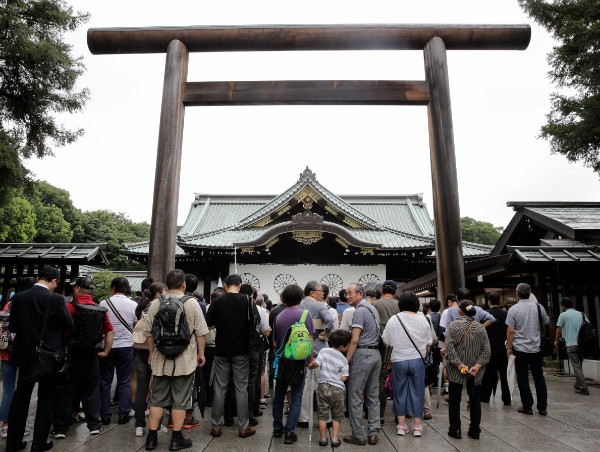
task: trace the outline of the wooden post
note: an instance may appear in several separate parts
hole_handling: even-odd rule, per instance
[[[172,40],[168,46],[167,51],[159,132],[150,238],[148,266],[148,276],[158,281],[164,281],[167,273],[175,268],[175,259],[178,205],[185,107],[183,103],[184,90],[187,77],[189,53],[185,45],[177,40]]]
[[[430,101],[428,105],[428,113],[433,195],[436,251],[437,291],[438,298],[444,303],[445,296],[464,286],[464,265],[463,261],[458,188],[449,84],[446,49],[443,39],[436,37],[428,42],[424,49],[425,70],[430,92]]]

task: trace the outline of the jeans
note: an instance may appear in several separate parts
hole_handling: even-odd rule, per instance
[[[149,393],[149,388],[151,376],[152,374],[150,366],[148,363],[149,351],[142,349],[138,349],[135,358],[135,365],[137,376],[137,389],[135,401],[135,427],[145,427],[146,425],[145,412],[147,404],[147,397]]]
[[[377,435],[380,427],[379,390],[379,377],[381,366],[381,356],[378,350],[374,349],[357,349],[350,364],[350,375],[348,387],[348,405],[349,417],[353,436],[360,439],[365,438],[364,426],[362,418],[363,412],[363,395],[368,414],[368,436]]]
[[[215,428],[221,428],[224,423],[224,409],[225,397],[231,374],[233,374],[233,382],[235,386],[235,393],[239,430],[244,431],[248,426],[248,420],[249,416],[248,407],[248,388],[249,360],[248,355],[240,355],[232,357],[225,357],[215,356],[213,364],[213,375],[214,395],[212,411],[212,426]]]
[[[7,361],[2,361],[2,370],[3,384],[2,401],[0,405],[0,421],[4,422],[8,421],[9,408],[14,394],[16,385],[17,367],[15,364]]]
[[[284,400],[286,396],[288,385],[280,380],[275,381],[275,390],[273,398],[272,412],[273,418],[273,426],[274,430],[278,430],[282,429],[286,432],[295,432],[300,415],[302,404],[302,396],[305,383],[305,379],[303,377],[297,385],[291,385],[291,404],[285,426],[283,424],[283,412]]]
[[[459,383],[449,382],[449,425],[450,431],[455,431],[461,429],[460,406],[463,385]],[[469,397],[470,407],[470,421],[469,432],[476,433],[480,433],[481,412],[480,393],[481,385],[474,386]]]
[[[423,418],[424,408],[425,376],[425,367],[421,358],[392,362],[393,405],[393,411],[396,416],[404,416],[408,414],[416,418]]]
[[[543,373],[543,359],[541,353],[526,353],[512,349],[515,356],[515,370],[523,408],[529,410],[533,408],[533,398],[528,379],[528,370],[531,369],[531,371],[536,391],[537,403],[537,409],[544,412],[547,408],[547,388]]]
[[[117,391],[119,402],[118,415],[121,417],[128,416],[131,408],[131,387],[130,383],[133,360],[133,347],[125,347],[121,348],[113,348],[110,352],[108,356],[100,361],[100,379],[101,415],[102,419],[111,419],[111,386],[116,368],[117,377]]]
[[[584,375],[582,369],[582,365],[579,356],[578,350],[578,346],[577,345],[573,346],[567,346],[566,348],[568,357],[574,372],[577,386],[582,389],[588,388],[585,382]]]

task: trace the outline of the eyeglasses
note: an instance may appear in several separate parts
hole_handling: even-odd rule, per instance
[[[314,292],[316,291],[317,292],[323,292],[323,290],[321,289],[315,289],[313,290],[311,291]]]
[[[353,295],[354,293],[358,293],[356,292],[350,291],[346,291],[346,295]]]

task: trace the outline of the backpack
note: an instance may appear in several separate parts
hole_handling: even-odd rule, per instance
[[[12,341],[12,337],[8,327],[9,323],[9,319],[10,315],[7,311],[3,311],[0,315],[0,350],[7,350],[10,348]]]
[[[299,321],[290,326],[286,335],[288,341],[284,341],[285,347],[283,351],[283,355],[286,359],[300,361],[307,359],[312,354],[312,347],[311,336],[305,324],[308,313],[308,310],[304,310]]]
[[[107,308],[96,305],[87,305],[79,303],[74,297],[70,302],[76,310],[73,316],[74,330],[69,345],[73,350],[84,351],[94,350],[98,344],[102,341],[104,324],[107,312]]]
[[[183,352],[190,345],[191,335],[184,307],[185,301],[194,297],[187,294],[181,298],[173,297],[166,298],[166,296],[161,295],[159,301],[159,307],[152,324],[152,336],[157,350],[167,358],[173,359]]]
[[[583,322],[580,327],[578,334],[578,351],[581,356],[592,354],[593,355],[597,353],[599,347],[598,340],[597,331],[593,328],[591,324],[586,318],[583,312],[582,313]]]

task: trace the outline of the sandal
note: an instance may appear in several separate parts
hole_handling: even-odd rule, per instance
[[[331,446],[335,448],[340,446],[341,444],[341,440],[338,439],[337,441],[333,441],[332,439]]]
[[[0,434],[1,438],[7,438],[8,430],[8,424],[5,424],[0,427]]]
[[[319,439],[319,445],[324,447],[328,445],[328,439],[326,438],[324,439]]]

